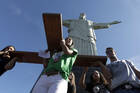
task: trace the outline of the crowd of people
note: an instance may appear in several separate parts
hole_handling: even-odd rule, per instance
[[[140,72],[134,65],[131,61],[127,60],[120,60],[118,59],[115,51],[112,47],[108,47],[107,49],[106,47],[106,54],[107,56],[110,60],[110,64],[105,65],[98,61],[97,64],[101,69],[101,71],[98,70],[94,70],[90,77],[91,78],[86,78],[86,74],[88,71],[88,67],[84,67],[83,70],[81,77],[79,80],[79,86],[84,89],[90,93],[140,93]],[[40,78],[33,89],[32,93],[76,93],[76,89],[75,78],[76,78],[73,72],[71,71],[74,63],[78,54],[78,51],[74,48],[74,44],[72,38],[69,37],[64,40],[61,40],[60,44],[62,48],[62,51],[54,51],[52,56],[50,55],[50,51],[48,50],[42,51],[38,53],[40,57],[42,57],[44,61],[43,60],[44,68],[45,68]],[[15,65],[16,64],[17,58],[11,55],[10,52],[16,51],[15,50],[14,46],[8,46],[6,47],[0,51],[0,75],[2,75],[7,71],[12,69]],[[48,62],[46,58],[50,58]],[[86,82],[86,79],[90,80],[88,81],[90,82]]]

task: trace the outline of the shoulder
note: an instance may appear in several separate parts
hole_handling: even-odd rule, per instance
[[[71,50],[72,50],[74,55],[77,55],[78,54],[78,50],[74,48],[71,48]]]
[[[78,53],[78,50],[74,48],[71,48],[72,51],[73,49],[73,51]]]
[[[134,66],[134,65],[133,61],[129,60],[125,60],[126,63],[132,66]]]
[[[108,64],[107,63],[107,67],[113,68],[112,67],[112,66],[115,67],[121,64],[122,64],[122,60],[119,60],[112,62]]]
[[[119,60],[124,63],[132,64],[134,63],[130,60]]]

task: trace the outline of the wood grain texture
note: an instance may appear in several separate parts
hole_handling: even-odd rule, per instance
[[[20,51],[14,51],[16,52],[12,52],[12,55],[17,57],[18,58],[18,62],[23,63],[29,63],[42,64],[43,62],[43,58],[42,58],[38,56],[38,52],[34,52]],[[87,67],[97,66],[96,63],[97,65],[97,61],[101,61],[105,66],[107,59],[107,57],[105,56],[92,56],[82,55],[78,55],[78,56],[75,62],[74,66],[89,66]],[[48,58],[47,60],[49,60]]]
[[[43,13],[43,19],[44,25],[46,36],[46,38],[48,46],[48,50],[52,51],[55,50],[61,50],[60,41],[61,40],[63,39],[62,30],[62,15],[60,14],[53,14]]]

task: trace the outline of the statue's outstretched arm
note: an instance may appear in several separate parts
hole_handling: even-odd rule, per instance
[[[64,26],[69,28],[71,23],[73,20],[63,20],[63,24]]]
[[[110,25],[117,24],[121,23],[121,21],[114,21],[110,23]]]
[[[112,25],[114,24],[118,24],[122,22],[120,21],[112,21],[114,22],[104,23],[95,23],[94,22],[93,27],[95,30],[99,29],[103,29],[108,28]]]

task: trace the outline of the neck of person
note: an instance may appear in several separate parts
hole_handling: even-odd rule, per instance
[[[119,59],[116,57],[111,57],[110,60],[112,62],[117,61]]]

